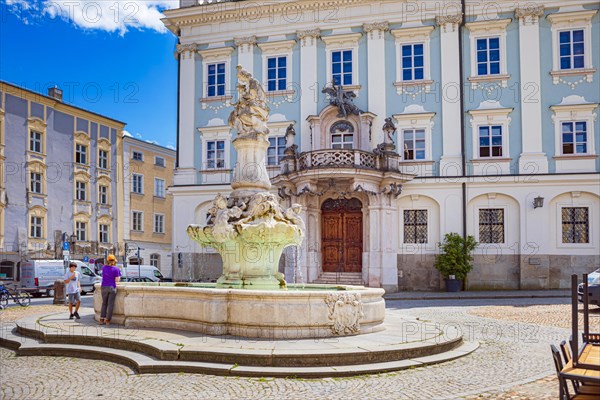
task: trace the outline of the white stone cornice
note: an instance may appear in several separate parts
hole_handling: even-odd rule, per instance
[[[217,60],[230,57],[234,50],[234,47],[222,47],[220,48],[215,48],[203,50],[198,51],[204,61]]]
[[[296,40],[287,40],[283,41],[268,42],[258,43],[258,46],[261,50],[263,54],[267,54],[286,53],[290,52],[296,44]]]
[[[473,33],[481,33],[485,32],[487,34],[501,33],[505,31],[507,27],[513,19],[508,18],[506,19],[490,20],[471,22],[465,24],[466,28]]]
[[[309,46],[313,46],[320,37],[321,36],[319,27],[314,29],[305,30],[301,30],[297,31],[297,38],[301,41],[301,45],[302,47]]]
[[[586,11],[567,12],[561,13],[557,13],[549,14],[546,18],[554,25],[558,27],[568,27],[575,23],[589,23],[599,10],[588,10]]]
[[[461,23],[463,19],[462,13],[451,15],[442,15],[436,17],[436,22],[439,27],[445,32],[452,32],[456,31],[458,27]]]
[[[177,53],[182,55],[183,58],[190,57],[194,56],[193,55],[197,50],[197,44],[195,43],[191,43],[189,44],[178,44],[176,47],[176,51]]]
[[[435,28],[434,26],[430,25],[431,26],[414,27],[410,28],[406,28],[396,29],[391,31],[397,42],[401,42],[417,40],[427,40],[431,33]]]
[[[370,39],[380,38],[379,39],[383,38],[385,31],[389,31],[389,24],[386,20],[381,22],[367,23],[363,24],[363,30],[367,34]]]
[[[523,25],[534,25],[538,23],[540,17],[544,16],[544,6],[542,5],[527,4],[525,7],[519,7],[515,9],[515,17],[519,19],[520,23]]]
[[[250,36],[242,37],[238,38],[234,38],[234,43],[240,53],[247,53],[251,52],[254,45],[256,45],[257,41],[257,40],[256,36],[252,35]]]
[[[357,46],[359,40],[362,36],[362,33],[349,33],[347,34],[335,35],[320,37],[325,43],[327,48],[331,48],[352,47]]]

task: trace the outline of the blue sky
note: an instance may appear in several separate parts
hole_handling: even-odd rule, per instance
[[[177,41],[176,37],[162,26],[160,11],[177,5],[178,1],[166,0],[133,1],[124,0],[0,0],[0,79],[46,94],[46,88],[55,84],[63,89],[65,102],[127,123],[126,130],[133,136],[172,148],[176,142],[177,62],[173,55]]]

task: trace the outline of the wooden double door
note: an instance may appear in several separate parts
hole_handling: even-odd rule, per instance
[[[324,202],[321,208],[322,214],[322,260],[323,272],[362,272],[363,230],[363,224],[362,203],[357,199],[329,199]]]

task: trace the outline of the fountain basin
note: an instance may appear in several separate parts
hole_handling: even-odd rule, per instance
[[[157,284],[139,283],[122,283],[118,287],[112,321],[128,328],[154,328],[175,329],[199,332],[209,335],[228,335],[249,338],[284,339],[319,338],[355,335],[376,332],[384,329],[385,302],[383,298],[384,290],[379,288],[367,288],[362,286],[298,285],[289,285],[287,289],[274,290],[221,289],[212,284],[193,284],[161,283]],[[94,292],[94,304],[95,318],[99,320],[102,301],[100,287]]]

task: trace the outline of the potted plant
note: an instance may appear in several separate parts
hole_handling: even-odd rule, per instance
[[[435,266],[438,271],[442,274],[446,281],[446,290],[449,292],[459,292],[462,286],[462,282],[473,267],[472,263],[473,259],[472,253],[478,243],[476,242],[474,237],[470,235],[464,238],[457,233],[447,233],[444,237],[444,241],[438,245],[440,249],[440,254],[436,256]]]

